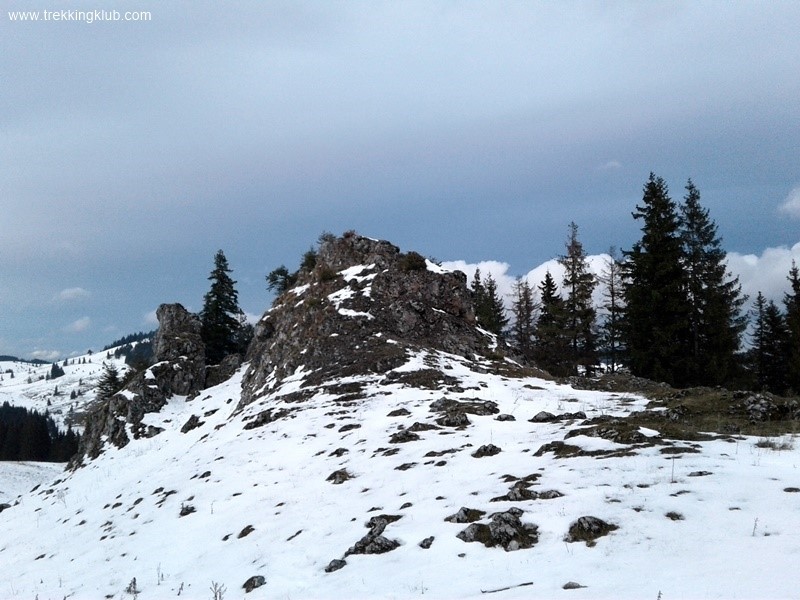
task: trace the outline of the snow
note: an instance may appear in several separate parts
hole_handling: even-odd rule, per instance
[[[162,434],[108,450],[76,472],[24,472],[36,465],[0,465],[0,489],[21,495],[19,504],[0,513],[0,598],[128,598],[125,589],[135,576],[140,600],[174,597],[209,598],[212,582],[226,586],[226,599],[246,597],[241,584],[253,575],[264,575],[267,583],[246,598],[484,598],[483,592],[508,587],[490,598],[672,598],[788,598],[798,596],[792,570],[800,555],[800,494],[783,491],[800,485],[800,451],[758,448],[753,437],[695,443],[698,453],[664,456],[658,446],[637,449],[635,455],[613,458],[534,456],[542,445],[565,437],[565,423],[528,423],[538,411],[623,415],[647,405],[643,397],[580,390],[537,378],[515,379],[494,375],[457,356],[416,351],[398,371],[410,372],[436,365],[459,382],[462,392],[415,388],[385,380],[381,374],[330,381],[310,399],[296,403],[288,393],[303,388],[308,371],[300,369],[243,411],[236,413],[244,367],[232,379],[191,399],[174,396],[160,413],[146,416],[146,423],[166,428]],[[464,506],[497,513],[516,505],[525,511],[521,520],[539,525],[540,541],[531,549],[508,552],[455,538],[465,526],[443,521]],[[391,434],[416,422],[433,422],[429,403],[442,397],[491,400],[517,420],[500,422],[492,416],[469,415],[472,425],[463,430],[444,429],[419,432],[420,441],[391,445]],[[383,555],[349,555],[344,569],[326,574],[324,568],[367,533],[366,520],[381,513],[403,515],[383,532],[402,546]],[[593,547],[563,541],[571,521],[588,514],[620,526]],[[559,490],[564,497],[520,502],[489,501],[509,491],[503,476],[541,475],[533,490]],[[11,401],[39,402],[38,383],[10,388],[6,379],[0,387]],[[357,382],[364,386],[364,399],[342,403],[329,386]],[[261,427],[243,429],[251,417],[266,409],[291,411],[289,415]],[[589,449],[616,449],[622,445],[577,435],[567,442]],[[470,453],[489,442],[503,449],[498,455],[476,459]],[[325,479],[337,469],[346,469],[355,477],[337,486]],[[184,434],[179,430],[192,414],[199,417],[203,425]],[[570,580],[588,587],[567,592],[561,589]],[[401,406],[412,413],[406,417],[387,416]],[[423,550],[417,543],[435,535],[431,549]],[[50,480],[32,493],[31,482]],[[680,513],[682,520],[667,518],[666,513]]]

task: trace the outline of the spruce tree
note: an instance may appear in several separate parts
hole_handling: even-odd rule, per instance
[[[590,272],[586,254],[578,237],[578,227],[573,221],[569,226],[570,230],[566,246],[566,254],[559,258],[559,262],[565,269],[563,287],[567,295],[564,304],[564,319],[565,329],[564,334],[567,338],[569,347],[567,359],[569,371],[573,374],[578,374],[578,368],[582,366],[588,376],[592,374],[597,363],[595,323],[596,313],[592,299],[592,293],[597,282],[594,275]]]
[[[550,272],[548,270],[539,287],[540,293],[540,310],[536,326],[536,338],[534,346],[534,357],[538,366],[548,371],[555,376],[566,376],[570,374],[569,348],[568,338],[565,334],[564,302],[559,294],[557,286]]]
[[[599,279],[603,286],[603,303],[601,307],[604,312],[603,318],[599,328],[598,346],[601,354],[605,360],[608,371],[612,373],[617,372],[621,362],[621,356],[624,351],[623,333],[624,325],[623,316],[624,306],[622,266],[615,247],[611,247],[608,252],[609,256]]]
[[[786,323],[788,336],[787,361],[787,386],[796,394],[800,393],[800,272],[794,260],[787,279],[790,283],[790,292],[784,295],[784,305],[786,313]]]
[[[485,279],[481,278],[480,270],[476,269],[471,287],[472,296],[478,325],[484,329],[497,335],[502,335],[504,329],[508,323],[508,319],[505,314],[505,307],[497,289],[497,285],[491,274],[487,275]]]
[[[227,355],[240,352],[243,344],[240,338],[243,322],[243,313],[238,304],[238,293],[235,287],[236,282],[229,275],[232,271],[222,250],[218,250],[214,258],[214,268],[208,278],[212,282],[210,290],[204,295],[204,304],[201,314],[201,335],[206,348],[206,362],[212,365],[217,364]]]
[[[502,336],[509,320],[505,313],[505,309],[503,301],[498,291],[497,284],[491,274],[488,274],[484,283],[485,292],[484,305],[484,327],[489,331],[499,336]]]
[[[753,326],[751,337],[751,347],[747,354],[747,362],[753,388],[759,390],[768,389],[766,356],[767,350],[766,309],[767,303],[762,293],[759,290],[751,312],[751,319]]]
[[[741,336],[746,324],[746,318],[740,314],[744,300],[738,280],[729,274],[725,262],[726,255],[722,248],[716,225],[710,218],[708,210],[700,206],[700,193],[689,179],[682,208],[681,234],[684,254],[684,271],[686,279],[689,314],[689,354],[687,383],[695,385],[720,385],[731,378],[737,364],[736,354],[739,350]]]
[[[784,394],[788,387],[788,375],[790,340],[790,333],[784,316],[773,301],[769,301],[764,310],[764,332],[765,342],[763,355],[764,365],[764,380],[766,389],[777,394]]]
[[[687,385],[687,356],[689,352],[689,308],[686,293],[687,284],[683,266],[683,251],[680,233],[680,221],[675,203],[670,197],[665,181],[651,173],[644,187],[642,202],[632,214],[635,219],[642,221],[642,237],[630,251],[625,251],[624,273],[625,321],[625,341],[629,367],[633,374],[679,386]]]
[[[518,278],[514,285],[511,311],[514,319],[511,329],[512,341],[520,355],[529,360],[533,359],[534,341],[537,308],[533,290],[526,279]]]
[[[120,377],[119,372],[113,363],[104,364],[104,369],[97,386],[97,392],[96,396],[98,400],[104,400],[109,398],[121,389],[122,385],[122,381]]]

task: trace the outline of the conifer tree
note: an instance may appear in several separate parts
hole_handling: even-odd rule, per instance
[[[481,278],[480,270],[476,269],[471,286],[472,296],[478,325],[488,331],[501,336],[504,329],[508,323],[508,319],[505,314],[505,307],[497,289],[497,285],[491,274],[487,275],[485,279]]]
[[[516,347],[518,353],[527,359],[532,359],[534,354],[534,340],[536,324],[536,312],[537,308],[533,290],[527,280],[523,278],[518,278],[514,285],[511,311],[514,319],[511,329],[512,341]]]
[[[751,336],[751,347],[747,354],[747,361],[751,376],[754,389],[761,390],[768,388],[767,376],[766,353],[768,341],[765,320],[766,300],[759,290],[751,312],[751,319],[753,324],[753,328]]]
[[[104,364],[104,369],[97,386],[97,400],[103,400],[108,399],[121,389],[122,385],[122,381],[120,377],[119,372],[113,363]]]
[[[783,314],[773,301],[769,301],[764,310],[764,335],[765,341],[763,353],[765,389],[777,394],[783,394],[787,391],[790,341],[790,333]]]
[[[726,255],[721,246],[721,240],[717,234],[717,226],[709,216],[708,210],[700,206],[700,193],[690,179],[686,187],[687,192],[682,207],[681,233],[684,255],[684,271],[686,278],[686,289],[689,311],[689,354],[687,383],[695,385],[718,385],[730,379],[737,365],[736,354],[739,350],[741,336],[746,324],[746,318],[740,314],[744,300],[738,280],[729,274],[725,262]]]
[[[617,372],[621,362],[621,356],[624,351],[623,333],[624,323],[623,318],[624,306],[622,266],[618,256],[616,248],[612,247],[608,250],[609,257],[598,280],[604,285],[602,309],[604,313],[599,332],[599,350],[605,359],[608,370],[612,373]]]
[[[484,283],[485,293],[483,315],[484,313],[484,327],[489,331],[497,335],[502,336],[509,320],[505,313],[505,309],[503,301],[498,291],[497,284],[491,274],[488,274]]]
[[[568,358],[569,369],[572,374],[578,374],[578,366],[583,367],[587,375],[592,375],[597,362],[595,325],[596,313],[592,300],[592,293],[597,281],[589,269],[587,256],[578,237],[578,226],[573,222],[569,224],[570,231],[566,246],[566,254],[559,258],[559,262],[565,269],[563,287],[567,295],[564,304],[564,316],[565,332],[569,346]]]
[[[687,356],[689,352],[689,308],[686,293],[687,283],[682,264],[683,252],[677,208],[670,196],[665,181],[651,173],[644,187],[642,205],[637,205],[632,217],[642,221],[642,237],[625,256],[624,270],[625,276],[624,292],[625,300],[625,340],[629,366],[633,374],[679,386],[687,385]]]
[[[790,292],[784,295],[784,305],[786,313],[786,321],[788,337],[787,360],[787,385],[795,394],[800,393],[800,272],[794,260],[787,279],[790,283]]]
[[[236,353],[241,351],[242,341],[240,337],[242,333],[243,313],[238,304],[238,293],[235,287],[236,282],[229,275],[232,271],[222,250],[218,250],[214,258],[214,268],[208,278],[212,282],[210,290],[204,295],[204,304],[201,314],[201,335],[206,347],[206,360],[208,364],[217,364],[227,355]]]
[[[569,343],[565,331],[564,302],[559,294],[557,286],[550,272],[548,270],[539,287],[540,293],[540,310],[536,326],[536,339],[534,347],[534,356],[537,364],[555,376],[565,376],[570,374]]]

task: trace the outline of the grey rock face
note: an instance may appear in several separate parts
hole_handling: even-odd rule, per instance
[[[154,351],[156,364],[151,368],[160,390],[168,397],[174,394],[187,396],[197,393],[205,387],[205,347],[201,337],[201,323],[197,316],[188,312],[181,304],[161,304],[156,313],[159,323],[159,328],[154,339]]]

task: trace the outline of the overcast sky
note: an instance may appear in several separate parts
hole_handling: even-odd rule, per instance
[[[800,2],[572,2],[302,1],[82,2],[3,0],[0,18],[0,353],[51,359],[98,347],[126,333],[154,328],[152,313],[159,303],[176,301],[199,311],[216,249],[226,251],[245,311],[259,315],[270,303],[263,276],[282,263],[293,269],[321,232],[353,230],[447,261],[496,261],[508,276],[521,275],[563,252],[569,222],[575,220],[588,253],[630,247],[640,233],[631,216],[650,170],[665,178],[675,199],[682,198],[686,179],[693,179],[749,285],[780,295],[792,255],[800,257],[800,175]],[[149,21],[13,21],[8,11],[69,9],[150,11]]]

